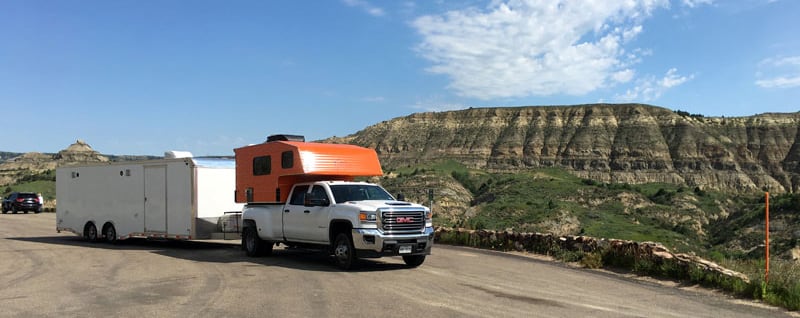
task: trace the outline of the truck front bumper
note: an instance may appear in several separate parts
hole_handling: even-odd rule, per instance
[[[422,233],[414,234],[388,235],[376,229],[352,229],[353,244],[357,252],[357,256],[363,258],[375,258],[385,256],[426,255],[430,255],[434,239],[434,229],[431,227],[426,227]]]

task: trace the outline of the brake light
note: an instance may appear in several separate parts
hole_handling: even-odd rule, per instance
[[[22,198],[18,198],[17,197],[16,202],[22,202],[25,200]]]

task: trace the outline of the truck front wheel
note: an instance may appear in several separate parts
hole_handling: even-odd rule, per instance
[[[273,246],[270,242],[266,242],[261,239],[260,238],[255,227],[247,227],[244,232],[243,242],[245,251],[247,256],[254,257],[271,254]]]
[[[406,264],[410,267],[417,267],[421,265],[425,260],[426,256],[424,255],[410,255],[406,256],[403,256],[403,259]]]
[[[336,263],[338,267],[344,270],[350,270],[355,260],[355,253],[354,246],[350,237],[350,236],[345,233],[339,233],[336,237],[333,250]]]

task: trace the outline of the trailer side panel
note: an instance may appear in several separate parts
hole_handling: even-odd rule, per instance
[[[56,173],[57,223],[57,229],[69,231],[82,235],[85,227],[90,222],[96,226],[97,230],[101,231],[106,224],[113,224],[119,236],[129,233],[144,232],[145,221],[144,208],[144,170],[142,165],[130,165],[110,165],[79,167],[70,167],[58,168]]]
[[[66,230],[81,235],[88,224],[93,224],[101,234],[106,225],[114,225],[119,240],[131,237],[157,237],[181,239],[237,238],[240,215],[226,212],[240,212],[243,204],[234,203],[235,173],[233,160],[222,160],[183,158],[82,166],[61,167],[57,169],[57,231]],[[227,235],[221,232],[235,233],[237,235]]]

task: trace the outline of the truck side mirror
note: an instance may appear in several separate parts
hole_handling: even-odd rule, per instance
[[[400,201],[405,201],[405,197],[404,194],[400,193],[398,194],[397,195],[397,200]]]

